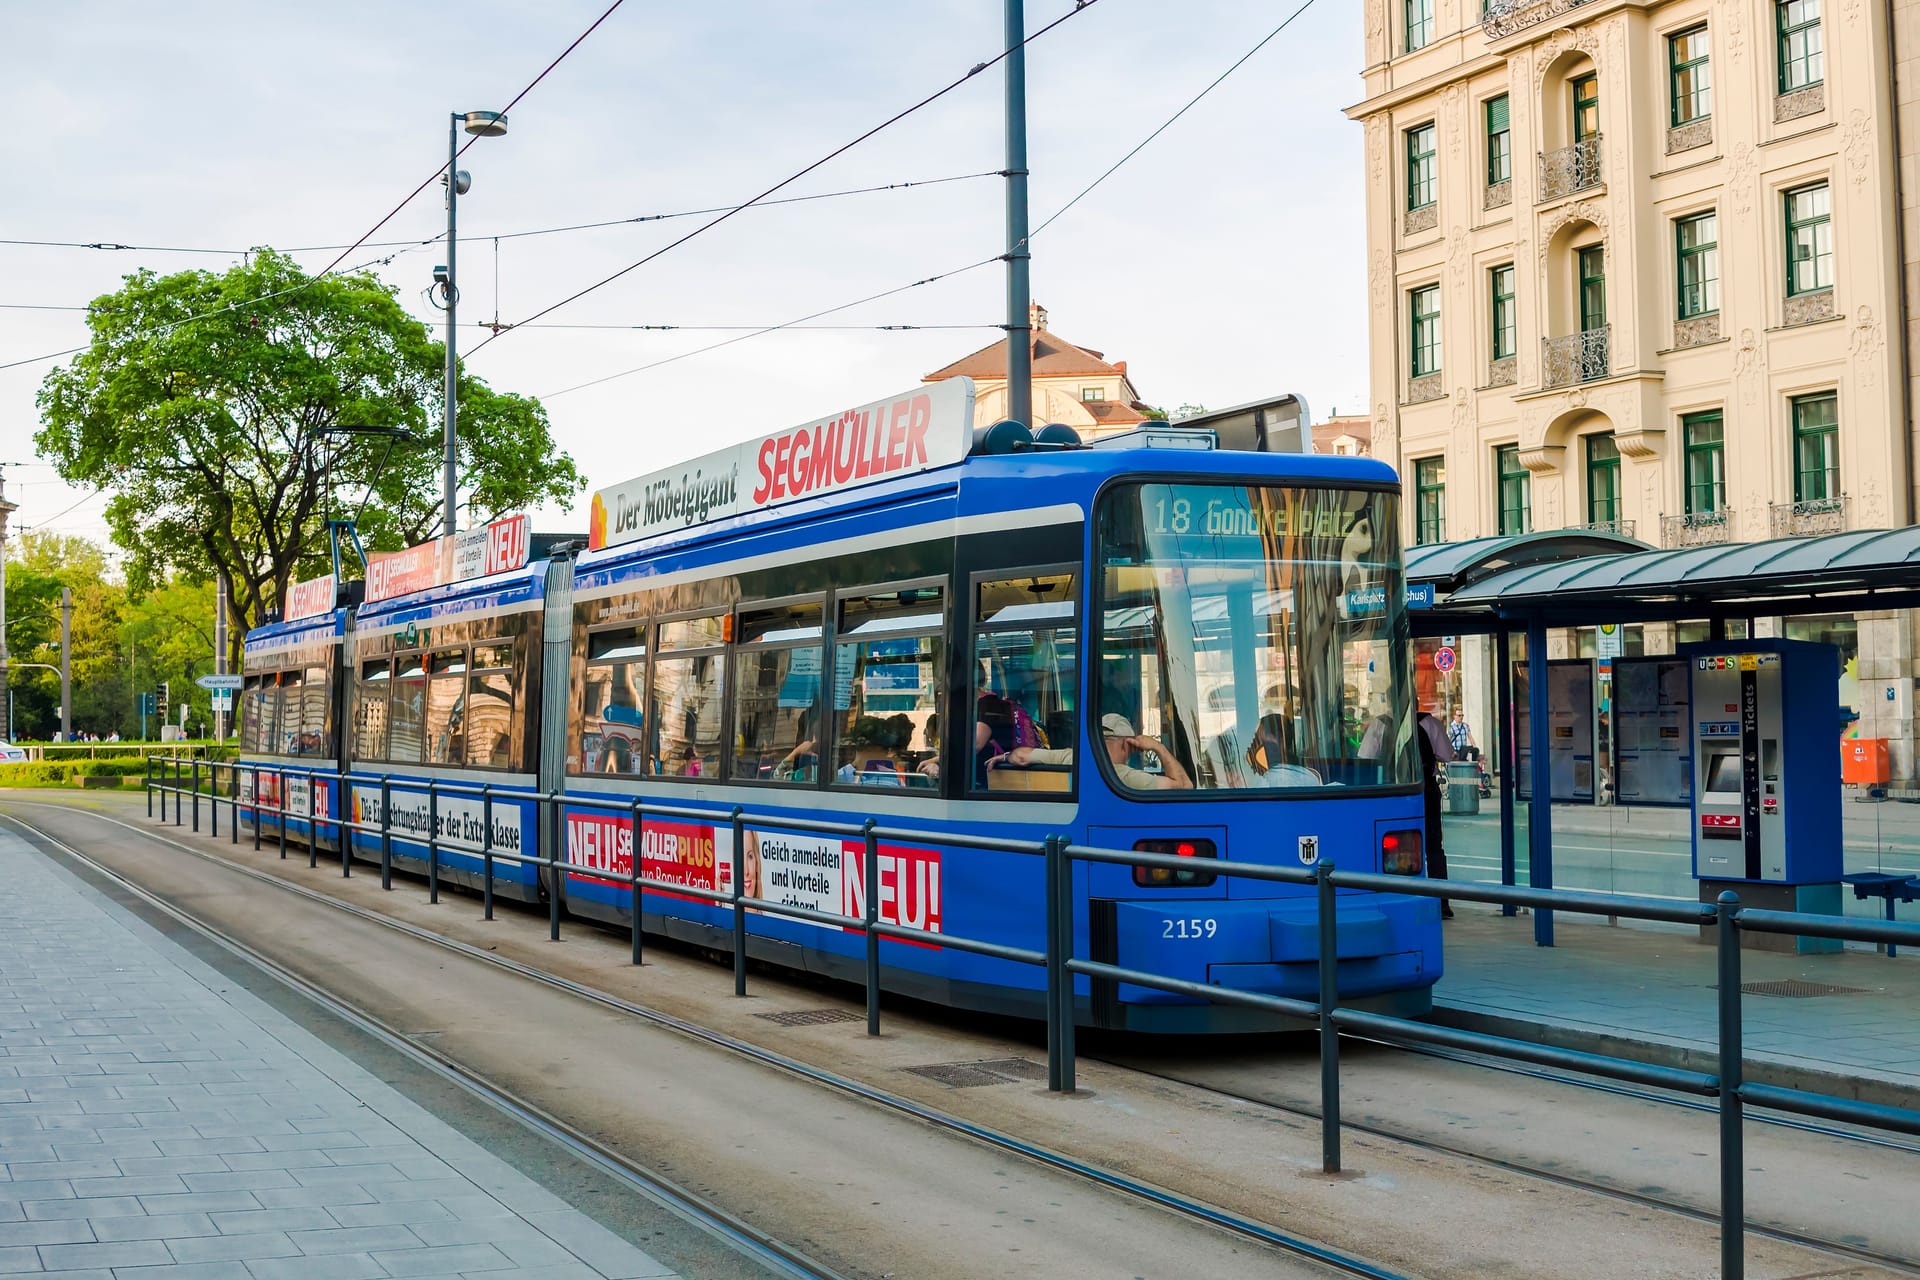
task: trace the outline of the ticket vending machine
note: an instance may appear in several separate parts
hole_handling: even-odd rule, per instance
[[[1734,889],[1748,907],[1839,914],[1841,910],[1840,755],[1837,747],[1839,654],[1835,646],[1777,638],[1681,646],[1690,670],[1693,768],[1692,833],[1693,868],[1703,903],[1715,901],[1723,890]],[[1811,951],[1838,950],[1837,941],[1748,934],[1747,945]]]

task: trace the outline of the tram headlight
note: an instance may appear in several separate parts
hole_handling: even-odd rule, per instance
[[[1381,837],[1381,865],[1383,874],[1419,875],[1424,865],[1424,834],[1419,828],[1389,831]]]
[[[1213,884],[1217,878],[1215,872],[1136,866],[1132,872],[1134,884],[1143,887],[1199,887]],[[1217,855],[1214,843],[1206,838],[1149,838],[1136,841],[1132,848],[1136,851],[1186,858],[1215,859]]]

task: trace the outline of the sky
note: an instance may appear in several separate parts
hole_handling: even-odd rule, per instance
[[[1003,75],[997,66],[799,180],[782,197],[914,181],[924,186],[749,210],[597,291],[495,341],[465,322],[518,322],[669,243],[706,219],[680,218],[494,241],[513,232],[738,204],[810,164],[1002,50],[999,0],[736,0],[707,4],[627,0],[514,108],[506,137],[479,140],[460,161],[473,180],[459,207],[460,347],[470,375],[545,402],[557,441],[596,488],[894,392],[1000,336],[989,327],[881,331],[880,325],[991,326],[1006,319],[1005,268],[997,262],[825,318],[848,329],[784,330],[574,390],[739,335],[729,330],[640,331],[630,325],[771,326],[982,261],[1005,248],[1005,182],[976,175],[1004,167]],[[599,16],[611,0],[336,2],[205,0],[0,6],[0,239],[152,245],[126,252],[0,244],[0,365],[84,344],[80,309],[135,269],[221,271],[249,247],[346,246],[445,163],[449,112],[502,107]],[[1361,130],[1340,113],[1361,95],[1361,21],[1353,0],[1320,0],[1142,152],[1032,240],[1032,290],[1059,336],[1123,360],[1148,403],[1221,407],[1284,391],[1305,395],[1316,416],[1365,410],[1367,341]],[[1296,10],[1300,0],[1097,0],[1027,46],[1030,218],[1036,228]],[[0,370],[0,459],[20,526],[106,539],[102,498],[67,486],[34,454],[35,395],[55,360]],[[370,263],[415,316],[442,325],[426,294],[443,249],[365,246],[342,265]],[[414,197],[371,241],[423,242],[446,227],[439,184]],[[586,493],[571,512],[535,511],[536,529],[585,530]],[[1072,10],[1072,0],[1025,0],[1030,32]],[[294,254],[312,272],[336,258],[337,247]]]

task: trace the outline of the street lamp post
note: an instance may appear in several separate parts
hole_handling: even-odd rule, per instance
[[[6,640],[6,545],[6,521],[17,508],[17,504],[4,500],[4,475],[0,473],[0,723],[3,723],[10,739],[12,726],[12,709],[8,673],[9,653]]]
[[[444,504],[444,535],[451,538],[456,532],[457,443],[457,355],[456,316],[458,297],[456,279],[457,229],[457,197],[470,188],[470,175],[457,169],[458,136],[461,129],[477,137],[496,137],[507,133],[507,116],[488,110],[450,114],[449,161],[446,174],[448,223],[447,234],[447,260],[441,278],[446,306],[444,446],[443,500]]]

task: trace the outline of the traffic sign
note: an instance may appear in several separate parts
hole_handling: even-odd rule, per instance
[[[217,689],[212,691],[211,698],[211,710],[217,712],[227,712],[232,710],[234,691],[229,689]]]
[[[239,690],[243,685],[243,676],[236,674],[212,674],[199,676],[196,681],[199,687],[210,690]]]
[[[1452,672],[1456,664],[1456,654],[1453,648],[1447,647],[1441,647],[1435,652],[1433,661],[1436,669],[1443,674]]]

